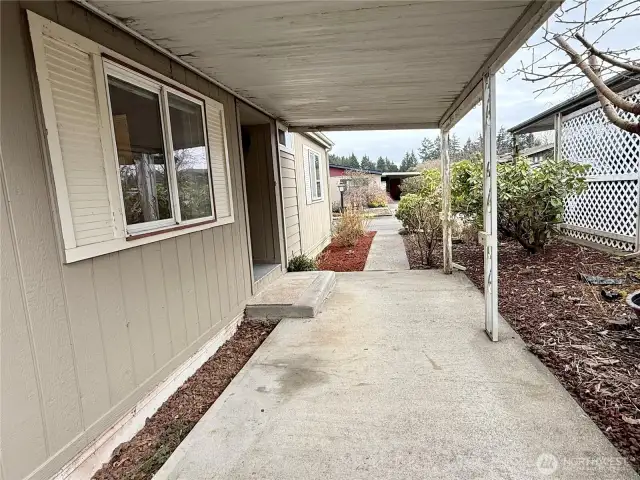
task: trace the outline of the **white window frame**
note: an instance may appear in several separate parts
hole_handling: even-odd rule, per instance
[[[321,153],[311,148],[308,148],[308,156],[307,154],[309,171],[310,187],[311,188],[310,197],[312,202],[319,202],[324,200],[324,185],[322,171],[322,158]],[[318,172],[316,169],[315,159],[311,158],[316,155],[318,164]],[[320,184],[320,196],[317,195],[317,185]],[[316,177],[319,171],[320,176]]]
[[[107,88],[107,94],[113,153],[118,180],[119,194],[127,235],[132,236],[166,230],[172,226],[198,224],[215,221],[216,217],[211,161],[210,160],[204,100],[187,94],[162,82],[138,73],[116,62],[103,58],[103,67],[105,84]],[[172,211],[172,218],[130,225],[126,224],[126,214],[120,174],[114,123],[112,117],[111,100],[108,85],[108,76],[113,77],[137,87],[158,94],[159,100],[160,114],[168,177],[169,192]],[[207,160],[209,191],[212,215],[188,220],[182,220],[181,216],[171,127],[168,98],[169,93],[187,100],[200,106]]]
[[[280,126],[278,126],[278,144],[280,149],[289,153],[294,154],[295,142],[293,133],[288,131],[287,129]],[[280,143],[280,131],[284,132],[285,144]]]

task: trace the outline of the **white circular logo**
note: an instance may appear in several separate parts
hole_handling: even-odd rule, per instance
[[[552,475],[558,468],[559,464],[558,460],[556,456],[550,453],[543,453],[537,457],[536,465],[538,470],[541,474],[548,476]]]

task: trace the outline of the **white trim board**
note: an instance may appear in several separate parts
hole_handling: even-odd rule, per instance
[[[240,313],[195,353],[141,400],[112,426],[63,467],[51,480],[85,480],[92,477],[95,472],[111,458],[112,453],[118,446],[134,437],[144,426],[147,418],[151,417],[176,390],[190,377],[229,339],[234,335],[244,316],[244,307]]]

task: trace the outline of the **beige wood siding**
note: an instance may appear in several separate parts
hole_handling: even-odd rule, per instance
[[[1,122],[2,160],[1,225],[1,315],[2,421],[1,438],[3,477],[8,480],[22,479],[32,474],[34,480],[48,478],[109,426],[243,310],[243,302],[250,296],[251,286],[243,186],[234,97],[112,27],[71,2],[45,2],[29,3],[1,2]],[[33,59],[28,38],[25,7],[223,103],[230,159],[231,192],[236,222],[64,266],[49,163],[37,96],[34,87]]]
[[[310,256],[317,256],[330,241],[331,231],[331,216],[330,195],[328,189],[328,179],[329,171],[326,152],[324,148],[304,135],[296,133],[294,143],[296,174],[298,190],[299,227],[301,247],[302,252]],[[309,147],[320,154],[322,164],[323,184],[323,200],[307,204],[307,198],[303,157],[303,146]]]
[[[298,200],[298,191],[296,175],[296,160],[293,154],[281,149],[280,152],[280,163],[283,199],[283,203],[285,226],[285,232],[287,255],[287,260],[296,255],[301,254],[301,243]]]

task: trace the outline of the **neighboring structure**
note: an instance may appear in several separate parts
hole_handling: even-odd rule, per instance
[[[554,148],[554,144],[544,144],[521,150],[518,154],[518,156],[527,159],[531,165],[535,166],[539,165],[542,160],[553,157]],[[498,162],[503,163],[508,162],[513,160],[514,156],[513,152],[509,152],[498,157]]]
[[[330,186],[329,190],[331,199],[331,204],[333,208],[340,205],[341,198],[338,186],[342,183],[347,189],[352,182],[351,181],[354,176],[362,176],[366,175],[372,182],[376,182],[381,188],[385,188],[381,179],[382,172],[373,170],[369,170],[344,166],[343,165],[329,164]]]
[[[2,363],[1,480],[87,478],[119,442],[128,440],[161,403],[233,332],[248,299],[284,269],[295,235],[291,198],[291,162],[281,161],[276,119],[293,132],[346,129],[440,128],[443,137],[483,97],[486,149],[495,141],[495,74],[560,3],[556,0],[474,3],[472,16],[467,2],[381,2],[366,8],[352,2],[210,2],[70,0],[38,2],[0,1],[1,61],[0,158]],[[304,239],[304,210],[326,203],[322,172],[327,170],[322,137],[306,135],[294,147],[300,251],[315,251],[323,241],[324,224]],[[485,198],[486,330],[497,341],[497,288],[495,198]],[[495,151],[486,156],[485,183],[495,188]],[[313,155],[313,167],[301,185],[298,164]],[[444,160],[443,191],[448,192],[448,161]],[[450,250],[445,246],[445,270],[450,273]],[[450,214],[444,202],[443,220],[449,222]]]
[[[286,132],[283,128],[279,128],[279,143],[285,225],[285,249],[289,260],[293,255],[303,254],[314,257],[329,244],[331,236],[331,188],[328,164],[328,152],[334,144],[327,136],[319,132],[295,133]]]
[[[399,200],[402,192],[401,186],[404,179],[420,175],[420,172],[384,172],[381,177],[383,182],[385,183],[385,188],[389,196],[394,200]]]
[[[639,208],[640,146],[640,136],[631,134],[612,125],[605,117],[594,89],[592,88],[510,129],[514,135],[553,130],[555,140],[554,155],[575,162],[591,165],[586,192],[567,201],[562,230],[569,238],[630,252],[640,250]],[[640,76],[619,75],[606,82],[609,88],[636,102],[640,99]],[[628,113],[620,112],[623,118],[630,117]]]

